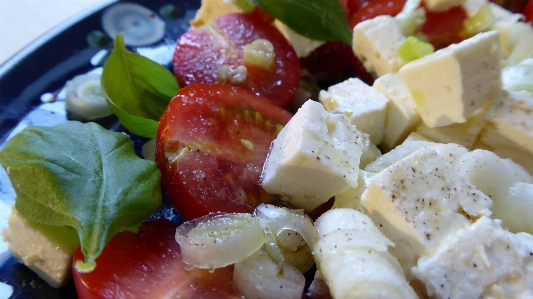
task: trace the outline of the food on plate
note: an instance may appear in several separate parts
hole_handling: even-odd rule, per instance
[[[256,1],[224,1],[225,9],[214,9],[215,2],[205,1],[191,29],[178,40],[172,63],[176,77],[161,66],[127,50],[120,34],[101,77],[109,106],[128,130],[152,140],[145,147],[155,147],[155,163],[128,156],[133,166],[120,164],[111,158],[129,138],[119,133],[105,133],[97,125],[73,122],[50,128],[30,128],[9,140],[0,152],[0,161],[6,169],[19,196],[6,237],[27,266],[47,253],[22,253],[17,227],[50,245],[55,241],[33,225],[66,225],[79,229],[81,245],[72,262],[79,298],[144,297],[300,298],[306,291],[309,298],[516,298],[533,296],[533,230],[529,215],[533,212],[533,127],[531,120],[533,93],[527,81],[533,49],[533,28],[517,15],[485,1],[390,1],[374,0],[360,6],[354,1]],[[29,190],[40,182],[36,173],[19,167],[35,160],[61,174],[39,190],[70,192],[70,179],[80,174],[69,167],[75,160],[98,176],[102,172],[115,179],[112,186],[94,189],[119,194],[112,201],[84,200],[81,211],[69,208],[80,199],[57,203],[48,193]],[[143,222],[160,203],[160,186],[186,222],[178,226],[165,220]],[[54,151],[33,149],[28,161],[24,137],[45,149],[56,146],[60,160]],[[96,164],[76,155],[82,146],[85,157],[93,155],[108,145],[108,155],[97,155]],[[133,200],[134,209],[121,209],[130,202],[121,196],[134,193],[145,198]],[[108,161],[116,162],[111,173],[100,167]],[[95,228],[86,233],[77,217]],[[39,268],[45,278],[56,275],[45,267]],[[364,67],[367,79],[353,77]],[[317,101],[307,100],[312,92],[318,93]],[[95,176],[79,178],[90,184]],[[59,215],[48,211],[59,206]],[[303,105],[288,102],[304,99]]]
[[[291,118],[292,114],[261,97],[254,95],[243,89],[229,85],[217,84],[194,84],[181,89],[177,96],[173,98],[160,120],[156,142],[156,160],[162,173],[163,187],[174,206],[187,221],[215,212],[252,212],[257,204],[273,202],[272,196],[265,192],[258,183],[262,168],[272,141],[287,121]]]
[[[189,269],[181,259],[180,249],[174,238],[177,225],[165,220],[151,220],[143,223],[137,234],[130,232],[122,232],[110,241],[105,250],[97,259],[98,266],[94,271],[87,273],[79,272],[74,266],[74,279],[79,299],[114,298],[173,298],[208,299],[212,298],[233,299],[241,298],[231,287],[232,266],[217,269],[213,271],[205,269]],[[75,255],[75,259],[83,259],[83,254],[78,250]]]
[[[79,240],[74,229],[66,226],[54,226],[33,222],[25,218],[13,207],[8,219],[9,230],[3,232],[4,240],[9,243],[9,250],[17,260],[24,264],[35,272],[51,286],[57,288],[66,284],[72,277],[71,265],[74,253],[79,246]]]
[[[77,268],[89,271],[96,266],[95,260],[101,253],[106,243],[117,233],[123,231],[136,232],[142,221],[154,213],[161,204],[160,173],[155,162],[144,160],[135,155],[133,143],[126,134],[115,132],[111,132],[94,123],[83,123],[72,121],[50,127],[29,127],[11,138],[0,151],[0,162],[10,177],[17,195],[15,206],[21,220],[12,223],[22,225],[22,229],[32,230],[31,223],[48,226],[49,233],[57,236],[68,227],[76,230],[81,248],[85,256],[84,262],[77,260]],[[16,246],[18,238],[25,238],[10,229],[7,234],[12,241],[9,246]],[[39,260],[39,251],[31,257]],[[67,243],[76,243],[76,240],[63,240]],[[65,239],[73,236],[64,234]],[[32,263],[32,258],[26,260]],[[36,231],[41,236],[45,236]]]
[[[319,233],[320,237],[314,249],[314,253],[318,270],[323,279],[329,287],[329,291],[334,298],[418,298],[416,294],[406,279],[400,264],[388,251],[388,246],[394,246],[393,242],[386,238],[374,224],[370,218],[358,210],[344,208],[330,210],[322,215],[316,220],[315,225]],[[315,298],[312,290],[310,295]]]
[[[228,14],[220,17],[211,23],[190,30],[179,38],[173,58],[174,70],[181,87],[197,83],[223,83],[242,87],[257,95],[265,97],[280,107],[286,107],[295,94],[300,78],[300,69],[298,59],[293,49],[280,32],[270,24],[250,14]]]
[[[108,105],[105,98],[105,94],[100,83],[101,77],[99,74],[83,74],[75,77],[66,83],[65,88],[65,102],[66,110],[82,120],[89,121],[108,116],[113,114]]]

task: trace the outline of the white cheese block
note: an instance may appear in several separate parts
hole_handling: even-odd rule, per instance
[[[19,262],[24,264],[32,270],[51,286],[57,288],[66,284],[72,276],[72,259],[75,251],[79,245],[77,233],[74,229],[65,227],[55,227],[33,223],[26,219],[14,208],[13,208],[8,220],[8,228],[3,231],[4,239],[9,243],[9,249],[13,255]]]
[[[487,122],[485,118],[491,106],[492,101],[487,101],[482,108],[478,109],[473,115],[469,117],[465,123],[458,123],[440,127],[430,128],[423,124],[417,127],[415,132],[432,141],[440,143],[455,143],[472,150],[474,146]]]
[[[377,145],[381,143],[384,129],[387,109],[389,99],[384,95],[357,78],[351,78],[338,84],[330,86],[327,91],[322,90],[319,94],[319,99],[328,112],[345,115],[358,130],[369,135],[372,143]]]
[[[280,132],[272,144],[271,151],[264,165],[261,184],[265,191],[271,194],[280,195],[283,199],[288,201],[295,207],[310,211],[350,187],[357,187],[360,158],[362,154],[361,145],[362,134],[342,115],[328,113],[320,103],[312,101],[307,101]]]
[[[383,15],[361,22],[354,27],[353,32],[353,49],[355,56],[359,58],[367,71],[374,75],[376,78],[392,72],[397,72],[405,62],[399,55],[397,51],[398,47],[406,40],[393,17]]]
[[[500,62],[501,58],[499,37],[496,31],[481,33],[458,44],[455,44],[407,64],[399,70],[400,75],[410,91],[417,106],[418,111],[425,125],[431,128],[443,126],[455,123],[464,123],[478,109],[487,101],[495,97],[501,89]]]
[[[399,144],[420,124],[421,120],[410,92],[398,73],[389,73],[375,80],[373,84],[374,88],[388,97],[390,101],[388,106],[383,137],[382,145],[386,151],[390,150]]]
[[[311,52],[320,46],[324,44],[324,41],[319,41],[310,39],[301,35],[297,33],[291,29],[286,25],[280,21],[276,19],[274,22],[274,26],[280,31],[293,47],[296,53],[299,58],[308,56]]]
[[[482,134],[481,139],[484,143],[495,148],[501,145],[514,148],[533,155],[533,93],[526,91],[518,91],[516,92],[502,92],[496,99],[490,111],[487,116],[487,120],[493,125],[486,128]]]
[[[528,246],[519,240],[511,233],[502,229],[498,222],[487,217],[481,217],[479,220],[458,232],[441,245],[435,252],[428,256],[419,259],[417,267],[413,268],[413,273],[426,284],[429,295],[441,299],[453,298],[458,299],[466,299],[479,298],[489,286],[510,276],[516,276],[525,274],[524,262],[532,259]]]
[[[440,244],[459,230],[470,224],[470,218],[490,214],[491,199],[470,183],[433,149],[428,147],[423,147],[388,167],[373,177],[371,183],[363,194],[361,203],[364,209],[384,234],[394,242],[402,240],[409,244],[411,248],[396,248],[397,252],[404,250],[415,252],[418,257],[430,254],[437,249]],[[400,256],[410,256],[413,252],[408,252]],[[401,264],[410,262],[400,260]]]
[[[428,10],[433,11],[439,11],[437,12],[445,11],[455,6],[460,6],[464,4],[466,0],[424,0],[424,2]]]
[[[414,132],[411,132],[404,141],[404,142],[419,141],[431,141],[431,140],[423,136],[418,133]]]
[[[449,163],[453,164],[458,159],[464,154],[468,152],[468,149],[460,145],[451,143],[449,144],[445,144],[422,140],[417,140],[407,141],[407,140],[392,150],[376,159],[375,161],[367,165],[365,171],[372,173],[378,173],[388,167],[420,149],[423,147],[430,147],[432,148]]]
[[[488,288],[481,298],[486,299],[490,299],[527,298],[533,298],[533,258],[524,258],[523,275],[508,276],[506,279],[499,281]],[[514,235],[523,251],[522,252],[527,257],[528,253],[531,257],[531,252],[533,252],[533,236],[527,233],[519,233]]]

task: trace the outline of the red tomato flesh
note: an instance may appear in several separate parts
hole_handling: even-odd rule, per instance
[[[371,0],[364,3],[353,15],[350,21],[351,28],[355,27],[359,23],[365,20],[371,19],[377,16],[382,15],[388,15],[395,16],[400,13],[407,0]]]
[[[266,99],[251,94],[246,90],[233,86],[217,84],[196,84],[181,89],[176,97],[172,99],[160,121],[156,141],[156,160],[162,173],[163,186],[173,205],[187,221],[214,212],[252,212],[259,203],[270,202],[271,198],[261,187],[259,181],[261,172],[272,142],[283,125],[287,123],[293,115],[287,111],[274,105]]]
[[[229,267],[217,269],[211,273],[207,270],[194,269],[185,271],[185,265],[182,260],[179,246],[175,240],[176,225],[166,220],[156,220],[143,223],[140,228],[138,234],[123,232],[117,235],[107,244],[102,253],[97,259],[97,267],[90,273],[79,273],[73,266],[74,279],[78,297],[82,299],[170,298],[205,299],[217,298],[228,299],[235,299],[240,298],[233,289],[231,284],[233,268]],[[79,248],[74,257],[74,261],[84,258]]]
[[[218,70],[224,64],[234,68],[245,66],[248,72],[246,80],[237,85],[249,90],[253,93],[267,98],[278,106],[286,107],[294,95],[300,81],[300,68],[298,58],[292,47],[277,29],[256,14],[229,14],[216,19],[213,23],[190,30],[178,40],[173,58],[174,71],[181,86],[190,85],[196,83],[218,83]],[[275,56],[275,61],[269,69],[244,62],[244,46],[258,39],[266,39],[273,44]]]
[[[453,7],[448,10],[440,12],[434,12],[427,10],[424,5],[426,12],[426,22],[422,25],[421,32],[428,36],[429,42],[433,44],[437,50],[446,47],[451,44],[460,42],[464,39],[460,35],[463,26],[463,22],[468,16],[465,10],[461,6]]]
[[[527,4],[524,9],[523,13],[527,22],[533,22],[533,1],[528,1]]]

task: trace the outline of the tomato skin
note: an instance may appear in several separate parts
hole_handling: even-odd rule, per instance
[[[253,93],[267,98],[278,106],[286,107],[294,95],[298,86],[300,78],[300,67],[297,55],[292,47],[279,31],[269,23],[257,16],[260,12],[252,14],[230,14],[220,17],[211,24],[190,30],[178,40],[173,58],[174,71],[181,86],[197,83],[218,83],[218,69],[224,64],[234,68],[242,65],[246,66],[248,73],[246,81],[237,85],[249,90]],[[274,47],[275,61],[272,66],[268,69],[244,62],[244,46],[259,38],[266,39],[270,41]]]
[[[355,27],[359,23],[365,20],[371,19],[377,16],[382,15],[388,15],[395,16],[400,13],[407,0],[371,0],[366,2],[355,12],[351,18],[350,23],[351,28]]]
[[[430,43],[434,45],[436,49],[440,49],[448,46],[448,45],[462,41],[463,37],[460,36],[463,26],[463,22],[468,16],[465,10],[459,6],[453,7],[446,11],[438,12],[429,11],[425,6],[423,6],[426,11],[426,22],[422,25],[421,32],[425,34],[428,38]]]
[[[533,1],[529,0],[531,1],[528,1],[524,9],[523,13],[527,22],[533,22]]]
[[[173,205],[187,221],[214,212],[252,212],[259,203],[271,201],[271,197],[261,187],[259,181],[263,165],[269,151],[271,141],[275,139],[281,127],[289,121],[293,114],[274,105],[266,99],[251,94],[245,90],[234,86],[218,84],[194,84],[181,89],[176,97],[172,99],[160,120],[156,141],[156,160],[162,173],[163,187]]]
[[[351,67],[351,63],[355,58],[351,46],[343,42],[327,42],[322,45],[313,51],[307,56],[300,59],[301,68],[308,70],[316,79],[319,83],[322,82],[334,79],[345,71]]]
[[[79,299],[157,298],[173,298],[180,294],[180,298],[198,299],[202,298],[207,299],[214,298],[235,299],[240,298],[232,288],[231,283],[233,268],[229,267],[218,269],[211,273],[207,270],[194,269],[190,270],[185,270],[179,246],[175,240],[175,231],[177,226],[167,220],[152,220],[142,224],[137,235],[131,232],[123,232],[118,234],[107,244],[102,253],[97,259],[97,267],[91,273],[78,273],[73,265],[74,281]],[[73,260],[83,259],[83,255],[78,248]]]

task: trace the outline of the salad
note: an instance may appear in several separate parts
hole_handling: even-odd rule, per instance
[[[530,295],[531,224],[524,220],[531,209],[531,124],[531,65],[533,29],[518,16],[490,2],[454,1],[311,1],[204,1],[189,30],[177,40],[172,57],[173,71],[128,49],[128,35],[117,34],[98,83],[92,75],[68,92],[67,108],[85,121],[46,127],[29,127],[11,138],[0,151],[0,159],[18,195],[4,236],[15,256],[53,286],[60,287],[73,275],[79,298],[242,298],[406,297],[467,298]],[[91,121],[114,113],[126,130],[149,141],[143,148],[145,160],[136,155],[128,135],[110,132]],[[147,220],[160,208],[164,194],[186,223],[182,224],[164,220]],[[466,244],[462,255],[454,250],[473,240],[488,251],[482,254]],[[24,234],[46,251],[28,253]],[[474,269],[462,280],[460,267],[473,261]],[[499,171],[506,180],[479,173]],[[137,14],[147,14],[141,8],[125,5]],[[417,198],[422,188],[429,198]],[[512,248],[502,261],[504,249]]]

